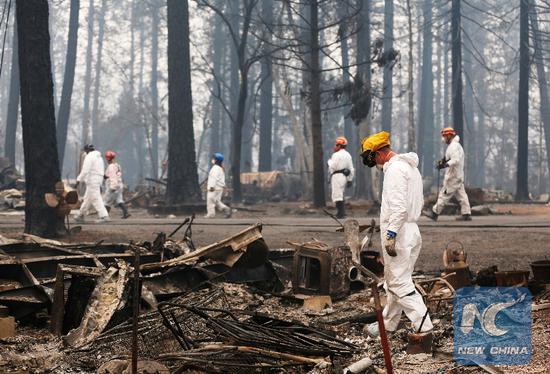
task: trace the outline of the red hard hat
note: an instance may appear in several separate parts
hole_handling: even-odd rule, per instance
[[[115,158],[116,157],[116,153],[113,151],[108,150],[107,152],[106,150],[105,156],[107,160],[111,160]]]
[[[447,127],[440,131],[442,136],[449,135],[456,135],[456,134],[455,130],[451,127]]]
[[[348,144],[348,142],[346,138],[344,137],[337,137],[335,141],[335,145],[344,145],[344,146]]]

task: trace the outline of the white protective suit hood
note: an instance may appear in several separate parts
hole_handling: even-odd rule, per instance
[[[391,159],[386,164],[386,165],[391,163],[393,161],[398,161],[396,160],[404,161],[414,168],[418,167],[419,163],[419,158],[417,154],[413,152],[408,152],[410,153],[398,154]]]

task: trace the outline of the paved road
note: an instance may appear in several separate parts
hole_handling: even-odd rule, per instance
[[[456,221],[454,216],[441,216],[436,223],[425,217],[421,217],[419,221],[419,227],[474,228],[511,228],[515,227],[550,228],[550,215],[493,215],[474,217],[471,222]],[[331,230],[339,226],[332,218],[327,217],[299,216],[283,216],[271,217],[247,212],[246,217],[225,219],[226,218],[216,218],[208,219],[200,217],[195,219],[194,226],[246,226],[256,223],[262,223],[266,226],[281,227],[293,227],[323,229]],[[186,217],[158,218],[139,212],[129,219],[123,220],[114,215],[111,222],[104,224],[97,224],[91,219],[84,223],[84,227],[91,226],[95,228],[121,226],[177,226]],[[0,213],[0,228],[5,227],[15,228],[23,226],[23,213]],[[378,216],[368,216],[366,217],[354,217],[362,224],[369,224],[372,218],[378,220]]]
[[[442,252],[450,241],[460,241],[468,253],[470,265],[473,270],[497,264],[501,270],[528,269],[531,261],[550,257],[550,215],[505,215],[476,217],[470,222],[456,222],[453,217],[445,216],[435,223],[422,216],[419,223],[423,241],[423,248],[417,263],[417,268],[427,271],[441,270]],[[343,234],[335,232],[338,224],[329,217],[297,216],[264,217],[247,212],[247,217],[211,219],[197,218],[193,227],[193,240],[197,246],[207,245],[232,235],[247,226],[258,222],[263,223],[263,235],[270,248],[287,248],[291,246],[288,242],[302,242],[314,239],[323,241],[332,245],[341,245],[343,241]],[[145,240],[153,240],[158,232],[170,233],[183,221],[184,217],[168,218],[155,218],[137,211],[129,220],[122,220],[115,214],[112,222],[105,224],[84,223],[82,232],[66,240],[77,242],[91,242],[101,240],[108,242],[123,242]],[[23,214],[0,215],[0,234],[14,234],[23,232]],[[369,224],[371,217],[359,217],[360,224]],[[377,236],[374,241],[374,249],[379,250],[380,243]],[[181,239],[182,231],[174,236]]]

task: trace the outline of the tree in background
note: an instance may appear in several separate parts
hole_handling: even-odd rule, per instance
[[[529,0],[520,0],[520,44],[519,49],[520,53],[519,72],[518,113],[518,134],[517,161],[516,200],[520,201],[529,199],[528,181],[528,140],[529,118],[529,78],[530,66],[529,43]]]
[[[80,0],[71,0],[70,5],[70,15],[67,47],[64,78],[61,98],[57,120],[57,138],[58,152],[61,168],[63,165],[64,156],[66,146],[70,115],[73,87],[75,75],[75,71],[77,52],[79,18]]]
[[[4,152],[4,156],[11,160],[12,163],[15,164],[16,147],[16,135],[19,112],[20,89],[19,74],[18,48],[17,27],[16,18],[15,18],[13,31],[12,48],[12,55],[10,81],[7,113]]]
[[[382,130],[391,132],[392,128],[393,80],[393,64],[385,64],[383,72],[382,106],[381,122]],[[394,38],[393,33],[393,29],[394,7],[393,0],[384,0],[384,34],[383,47],[385,55],[389,54],[393,49]]]
[[[190,57],[189,42],[189,17],[187,0],[167,0],[168,42],[168,87],[169,111],[168,166],[167,203],[174,204],[189,202],[194,202],[201,199],[201,194],[198,182],[193,123]]]
[[[84,99],[82,114],[82,131],[81,142],[83,145],[89,143],[90,139],[90,106],[91,84],[92,75],[93,43],[94,17],[94,0],[89,0],[87,23],[87,37],[86,60],[85,68],[84,89],[83,99]]]
[[[53,94],[53,83],[49,48],[50,40],[48,25],[48,0],[17,0],[17,13],[19,48],[19,60],[21,91],[21,107],[25,164],[26,192],[25,221],[25,232],[44,237],[55,237],[63,225],[63,220],[57,216],[54,210],[45,204],[45,193],[54,192],[54,184],[60,180],[60,171],[57,151],[55,117]]]
[[[454,129],[461,138],[463,145],[465,141],[463,122],[463,96],[462,92],[463,88],[462,79],[462,45],[461,14],[461,0],[452,0],[451,21],[452,58],[452,111],[453,115],[452,117]]]
[[[433,68],[432,59],[433,55],[432,38],[432,0],[424,0],[423,5],[423,30],[422,63],[421,86],[419,96],[420,105],[419,112],[419,125],[418,148],[422,162],[422,174],[426,177],[433,177],[434,165],[434,152],[433,141],[434,137],[433,90]]]
[[[261,76],[260,99],[260,125],[259,158],[259,171],[268,171],[272,170],[272,162],[273,106],[273,90],[272,67],[272,60],[270,55],[266,52],[266,56],[261,61]],[[272,0],[262,0],[262,18],[264,23],[269,29],[273,28],[273,9],[274,5]],[[271,33],[268,33],[268,45]]]

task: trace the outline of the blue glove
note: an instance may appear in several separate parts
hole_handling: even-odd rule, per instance
[[[397,254],[395,249],[396,241],[396,237],[397,233],[390,230],[388,230],[386,234],[385,249],[389,256],[393,257],[397,256]]]

